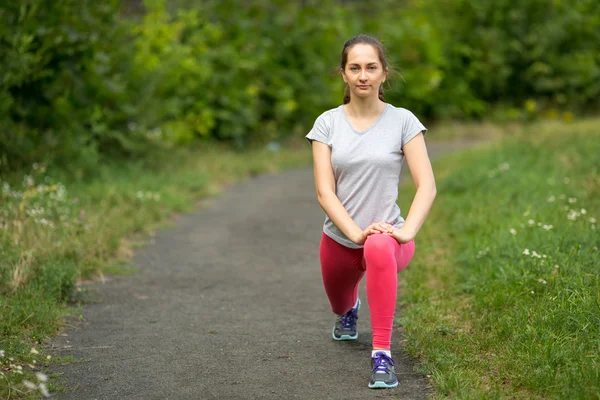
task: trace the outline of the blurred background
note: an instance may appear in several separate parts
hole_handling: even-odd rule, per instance
[[[597,112],[600,98],[600,2],[593,0],[499,0],[492,2],[476,0],[383,0],[375,2],[320,0],[250,1],[234,0],[212,1],[194,0],[8,1],[0,9],[0,170],[14,171],[41,160],[59,166],[67,161],[91,169],[108,157],[141,158],[151,148],[182,146],[201,140],[225,141],[239,148],[305,134],[320,113],[341,103],[343,90],[340,77],[331,74],[338,62],[344,41],[358,33],[370,33],[381,39],[399,73],[389,88],[386,101],[411,110],[426,122],[443,119],[513,121],[547,118],[573,119],[575,115]]]

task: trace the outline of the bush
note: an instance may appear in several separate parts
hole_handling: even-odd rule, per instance
[[[120,141],[120,147],[127,148],[120,132],[127,118],[125,92],[126,85],[120,74],[122,58],[116,57],[116,52],[125,50],[123,24],[119,23],[116,13],[118,2],[114,0],[107,2],[64,0],[57,2],[43,0],[16,2],[0,7],[0,58],[4,59],[0,92],[0,153],[3,159],[3,168],[23,168],[43,159],[63,160],[63,164],[73,161],[73,156],[85,160],[86,164],[93,165],[99,154],[112,148],[115,141]]]
[[[446,73],[451,79],[444,83],[465,82],[476,97],[489,104],[506,103],[521,107],[530,99],[535,99],[544,108],[556,107],[563,110],[580,111],[592,110],[599,105],[600,91],[600,53],[594,50],[600,39],[600,3],[592,0],[572,0],[560,1],[530,0],[516,3],[509,0],[486,2],[474,0],[450,0],[424,6],[444,33],[443,54],[447,62]]]
[[[178,146],[202,138],[228,141],[240,147],[306,132],[318,114],[341,103],[342,79],[330,76],[346,39],[358,33],[371,33],[384,41],[391,62],[400,68],[401,76],[385,99],[415,112],[421,118],[480,118],[501,105],[511,115],[532,119],[540,115],[592,111],[600,98],[600,55],[593,46],[600,41],[600,3],[591,0],[525,1],[518,4],[507,0],[488,3],[471,0],[449,0],[442,2],[400,2],[385,0],[367,6],[360,2],[314,1],[174,1],[168,9],[164,0],[146,0],[145,13],[138,19],[119,17],[119,0],[104,2],[65,0],[58,2],[44,0],[17,2],[0,8],[0,56],[5,61],[0,86],[0,160],[3,169],[21,169],[43,159],[89,171],[107,156],[144,157],[151,146]]]

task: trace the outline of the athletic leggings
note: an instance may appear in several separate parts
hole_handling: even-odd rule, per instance
[[[397,297],[397,274],[409,265],[415,250],[414,240],[404,244],[400,244],[392,237],[382,234],[376,234],[368,236],[363,248],[355,249],[346,247],[338,243],[323,233],[320,246],[320,259],[323,282],[333,313],[340,315],[346,313],[353,307],[357,300],[358,295],[359,283],[366,271],[366,290],[371,318],[373,338],[373,347],[389,349],[391,341],[392,329]]]

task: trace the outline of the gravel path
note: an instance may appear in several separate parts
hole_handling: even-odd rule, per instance
[[[427,378],[413,372],[411,360],[401,351],[399,331],[394,332],[392,349],[400,382],[399,387],[391,390],[371,390],[367,388],[370,371],[371,332],[363,279],[361,294],[363,304],[359,316],[359,340],[355,342],[334,342],[330,335],[333,319],[321,281],[318,257],[320,233],[324,215],[316,200],[311,168],[304,168],[251,179],[232,187],[220,196],[204,201],[198,211],[177,218],[175,227],[159,230],[150,244],[137,252],[132,263],[141,271],[131,276],[117,277],[104,284],[93,284],[87,287],[96,300],[84,308],[82,321],[53,341],[51,353],[86,361],[56,366],[50,371],[59,373],[67,391],[53,395],[60,399],[334,399],[398,398],[423,400],[428,392]],[[464,146],[468,143],[429,145],[430,156]]]

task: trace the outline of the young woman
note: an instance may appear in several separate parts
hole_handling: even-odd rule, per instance
[[[318,200],[326,215],[320,247],[320,257],[323,282],[332,310],[337,316],[332,335],[335,340],[355,340],[359,337],[356,325],[360,303],[358,296],[359,283],[365,273],[367,298],[371,313],[373,341],[370,388],[392,388],[398,385],[390,348],[397,290],[397,274],[407,267],[415,252],[414,238],[424,222],[436,195],[435,181],[423,137],[427,130],[410,111],[392,106],[384,101],[382,85],[388,77],[389,69],[384,47],[377,39],[363,34],[347,40],[343,48],[339,70],[347,86],[343,104],[320,115],[306,137],[312,145],[315,181]],[[404,157],[407,161],[417,189],[406,219],[402,218],[397,202],[399,179]]]

